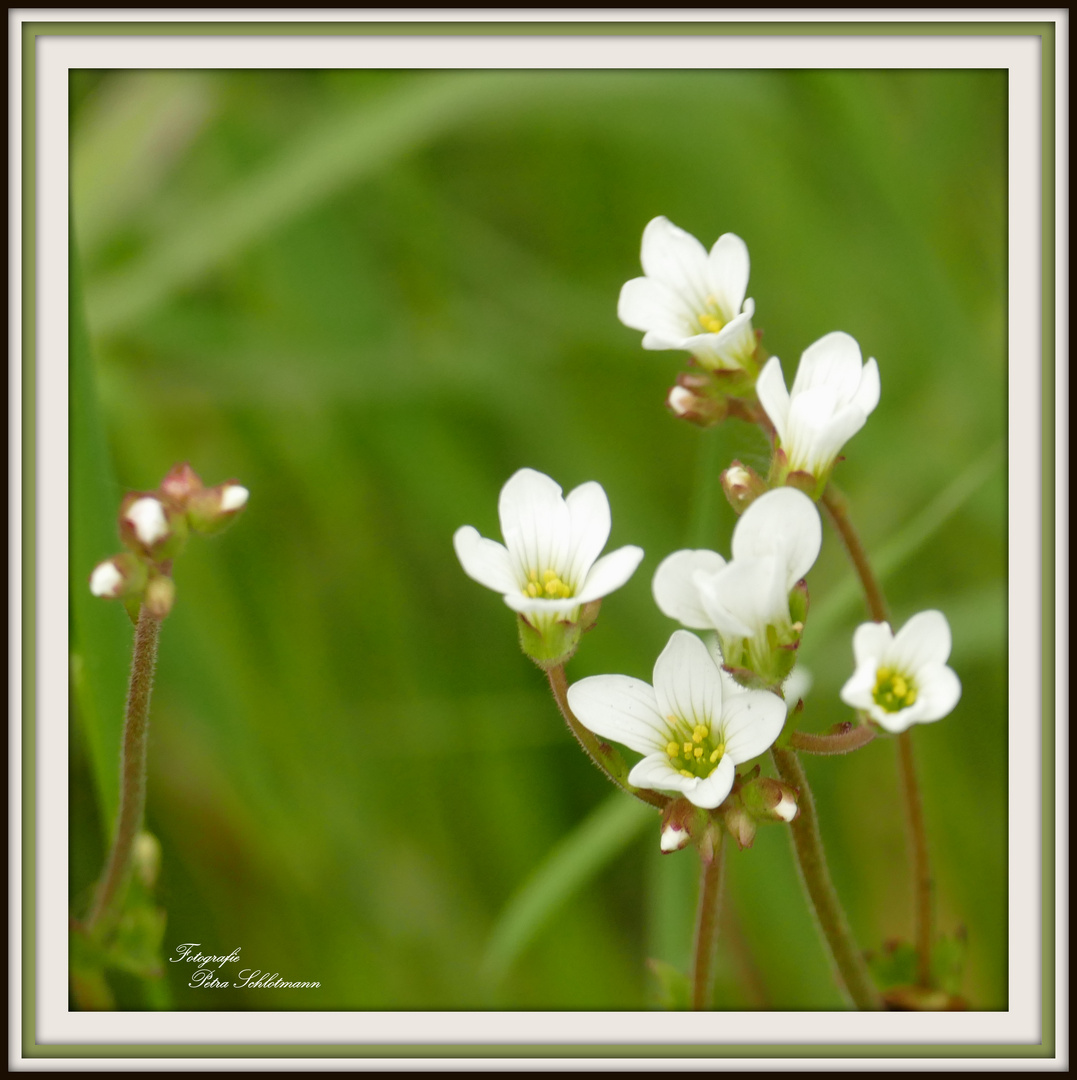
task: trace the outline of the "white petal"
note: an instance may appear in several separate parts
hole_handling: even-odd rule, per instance
[[[642,549],[633,545],[627,545],[603,556],[592,566],[576,598],[577,603],[586,603],[606,596],[626,583],[635,571],[643,557],[644,553]]]
[[[696,573],[713,574],[725,567],[726,561],[721,555],[709,550],[683,550],[671,554],[658,565],[652,584],[652,592],[657,605],[664,614],[693,629],[711,629],[713,625],[702,604],[698,587],[695,582]]]
[[[753,636],[762,632],[768,624],[786,622],[790,619],[784,568],[779,559],[769,556],[765,558],[734,560],[712,578],[699,580],[701,600],[713,626],[724,634],[737,637]]]
[[[749,253],[746,245],[740,237],[731,233],[721,235],[713,246],[709,255],[706,275],[711,294],[715,299],[721,312],[723,321],[728,322],[740,311],[748,285],[750,266]]]
[[[784,725],[787,713],[786,705],[777,695],[764,690],[750,690],[727,701],[723,713],[721,725],[726,746],[726,755],[739,765],[761,754],[771,746],[779,736]]]
[[[712,809],[720,805],[730,793],[735,777],[735,764],[730,755],[725,754],[709,777],[692,785],[688,778],[682,778],[685,782],[683,793],[694,805],[707,809]]]
[[[868,657],[859,663],[853,674],[845,684],[840,692],[840,698],[846,704],[857,709],[871,709],[874,705],[873,694],[877,679],[877,659],[873,657]]]
[[[855,662],[860,666],[869,660],[877,662],[888,653],[895,637],[888,622],[867,622],[857,626],[853,636],[853,649]]]
[[[861,352],[855,339],[843,332],[837,331],[827,334],[807,348],[802,355],[792,389],[792,397],[815,387],[827,385],[841,402],[848,402],[852,400],[860,383],[862,370]]]
[[[915,676],[924,665],[932,663],[944,664],[950,655],[952,641],[950,629],[945,616],[937,610],[928,610],[912,616],[897,633],[887,656],[887,663],[907,675]]]
[[[871,358],[865,363],[860,383],[852,403],[862,409],[865,415],[869,415],[876,407],[880,399],[880,378],[877,364],[875,358]]]
[[[453,538],[454,549],[466,574],[479,583],[502,594],[520,591],[520,585],[507,549],[495,541],[483,538],[473,526],[463,526],[456,531]]]
[[[519,613],[527,615],[530,621],[535,624],[534,616],[544,623],[559,620],[572,622],[576,620],[581,602],[579,598],[556,599],[541,597],[533,598],[517,590],[504,593],[503,598],[508,607]]]
[[[885,730],[894,734],[900,734],[922,719],[924,710],[919,700],[910,707],[894,712],[888,712],[878,705],[873,703],[867,710],[870,717],[875,721]]]
[[[855,405],[840,405],[830,387],[818,386],[793,397],[788,417],[786,437],[783,443],[793,469],[801,469],[819,477],[831,467],[846,442],[864,426],[867,414]]]
[[[161,502],[155,498],[146,496],[135,500],[128,508],[124,517],[133,527],[138,539],[145,545],[150,546],[168,533],[168,523],[164,508]]]
[[[525,581],[529,569],[541,573],[547,569],[566,570],[569,540],[571,528],[569,513],[558,484],[549,477],[532,469],[525,468],[516,472],[504,485],[499,498],[499,514],[503,536],[517,573],[516,580]]]
[[[688,778],[684,777],[673,768],[667,755],[664,750],[649,754],[636,764],[629,773],[627,781],[635,787],[684,792],[689,785],[695,787],[699,781],[696,777]]]
[[[710,726],[717,722],[722,713],[722,683],[719,671],[704,644],[699,638],[685,630],[676,630],[656,662],[654,669],[654,691],[660,715],[687,720],[691,725],[700,724]]]
[[[934,721],[946,716],[956,707],[962,692],[960,681],[952,669],[942,664],[930,664],[919,670],[917,684],[918,696],[916,704],[922,705],[923,709],[922,722]]]
[[[732,560],[772,555],[782,560],[786,573],[786,590],[791,589],[815,563],[822,544],[822,529],[820,517],[813,501],[805,494],[793,488],[784,487],[764,493],[752,503],[737,522],[732,537]]]
[[[611,517],[608,499],[602,486],[593,480],[576,487],[566,498],[570,521],[570,554],[567,580],[579,591],[589,571],[608,541],[611,525]]]
[[[757,344],[751,321],[754,310],[754,302],[750,299],[745,302],[745,311],[726,324],[718,333],[702,334],[685,339],[676,347],[688,349],[707,367],[724,369],[738,369],[744,367],[754,354]]]
[[[660,845],[662,853],[667,853],[681,849],[689,839],[689,834],[686,830],[668,824],[661,832]]]
[[[225,487],[221,492],[220,507],[222,511],[228,512],[240,509],[248,502],[249,492],[244,486],[232,484]]]
[[[682,297],[667,285],[651,278],[642,277],[629,280],[623,285],[618,300],[618,318],[625,325],[638,330],[659,332],[676,340],[690,335],[697,326],[695,322],[697,314]]]
[[[787,421],[790,405],[790,398],[778,357],[773,356],[765,364],[758,377],[756,385],[756,392],[761,405],[774,426],[784,445],[786,439]]]
[[[95,568],[90,577],[90,591],[94,596],[112,598],[118,594],[124,583],[124,578],[113,562],[109,560],[100,564]]]
[[[663,217],[658,217],[649,222],[644,231],[641,250],[641,262],[646,275],[670,287],[694,307],[697,313],[703,311],[708,291],[706,275],[708,259],[706,250],[698,240]]]
[[[651,686],[641,680],[621,675],[605,675],[585,678],[571,685],[568,690],[569,706],[582,724],[600,737],[617,741],[640,753],[649,754],[665,747],[669,740],[668,726],[658,711],[654,692]]]

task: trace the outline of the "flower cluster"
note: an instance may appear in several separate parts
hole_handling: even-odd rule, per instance
[[[674,415],[708,427],[734,414],[759,424],[771,439],[771,467],[765,477],[737,460],[722,474],[722,487],[738,515],[728,559],[712,550],[679,550],[659,562],[651,587],[658,609],[691,630],[712,632],[718,640],[714,653],[695,635],[677,629],[655,664],[652,685],[624,674],[586,677],[567,688],[566,720],[644,756],[619,781],[631,790],[668,793],[663,804],[662,851],[671,851],[709,835],[719,820],[742,847],[750,844],[758,821],[792,821],[798,813],[798,793],[779,780],[736,769],[773,746],[789,725],[783,689],[791,680],[808,613],[807,576],[821,551],[822,525],[816,502],[823,498],[844,444],[862,428],[880,400],[880,379],[875,358],[863,361],[858,343],[845,332],[829,333],[804,350],[790,390],[777,357],[766,358],[752,324],[755,303],[748,297],[749,257],[744,240],[727,232],[710,249],[662,216],[645,226],[641,254],[644,276],[632,279],[621,290],[617,315],[626,326],[644,331],[643,348],[690,352],[693,370],[681,374],[666,401]],[[639,547],[627,546],[600,557],[610,533],[610,506],[601,485],[587,482],[565,496],[553,479],[524,468],[506,482],[498,502],[503,544],[484,538],[470,525],[456,530],[453,546],[467,575],[500,594],[517,614],[523,651],[553,675],[575,653],[582,631],[595,624],[601,599],[628,581],[644,556]],[[960,698],[960,684],[949,666],[950,630],[940,612],[926,612],[912,618],[895,637],[887,624],[864,624],[854,635],[856,670],[840,695],[868,722],[894,733],[947,714]]]
[[[90,574],[90,591],[97,597],[122,599],[133,620],[143,606],[158,619],[164,618],[172,608],[175,592],[171,574],[172,560],[183,550],[189,533],[214,534],[228,526],[245,507],[249,496],[247,489],[233,480],[208,489],[187,463],[174,466],[154,492],[131,492],[122,499],[119,515],[119,534],[127,550],[98,564]]]

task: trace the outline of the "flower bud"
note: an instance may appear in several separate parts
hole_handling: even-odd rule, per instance
[[[754,841],[756,830],[756,824],[754,819],[739,800],[731,800],[728,805],[723,815],[723,821],[727,830],[737,843],[740,850],[751,847]]]
[[[677,417],[704,428],[713,426],[721,422],[726,416],[727,406],[723,398],[715,396],[711,380],[705,376],[686,373],[682,373],[678,376],[677,383],[668,393],[666,403],[668,409]]]
[[[136,553],[146,555],[156,563],[176,556],[186,542],[187,524],[184,515],[151,493],[129,493],[121,503],[120,518],[120,533],[122,541]]]
[[[173,467],[162,481],[160,487],[160,492],[180,508],[185,508],[190,496],[204,487],[201,480],[188,463],[184,462]]]
[[[729,468],[722,473],[721,479],[722,487],[731,506],[739,515],[757,498],[768,490],[766,483],[753,469],[742,464],[739,460],[735,460]]]
[[[686,798],[680,797],[669,802],[663,812],[662,818],[660,847],[663,854],[669,853],[683,849],[690,842],[701,837],[705,831],[708,818],[707,812],[696,806]]]
[[[739,793],[746,811],[756,820],[790,822],[795,819],[799,812],[798,801],[798,791],[783,782],[772,778],[759,776],[743,786]]]
[[[234,481],[228,481],[211,488],[203,488],[190,494],[187,503],[187,516],[192,529],[203,534],[213,534],[221,531],[235,519],[245,506],[249,497],[248,490]]]
[[[146,587],[143,599],[143,604],[152,616],[159,620],[166,617],[172,608],[175,596],[175,586],[171,578],[161,575],[156,575],[150,579]]]
[[[140,591],[145,586],[147,574],[144,564],[130,553],[122,553],[99,564],[90,575],[89,584],[90,590],[93,595],[104,598],[118,598]]]

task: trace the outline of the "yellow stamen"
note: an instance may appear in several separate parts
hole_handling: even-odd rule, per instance
[[[680,749],[677,743],[672,741],[667,745],[666,750],[667,754],[671,757],[676,757],[678,754]]]
[[[686,755],[692,754],[693,747],[691,742],[687,741],[683,743],[683,750]]]
[[[722,751],[716,749],[710,754],[709,760],[712,764],[717,763],[721,756]]]
[[[702,758],[704,752],[701,747],[696,747],[693,751],[693,755],[697,760]]]

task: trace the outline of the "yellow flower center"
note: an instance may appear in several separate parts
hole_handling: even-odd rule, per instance
[[[697,320],[703,331],[707,333],[717,333],[724,327],[725,323],[721,317],[716,299],[713,295],[708,295],[705,300],[706,309],[697,316]]]
[[[710,728],[702,724],[691,725],[685,720],[672,716],[668,716],[671,738],[665,749],[672,766],[683,776],[704,779],[712,773],[725,752],[725,743],[713,737]]]
[[[877,670],[876,684],[873,693],[874,702],[888,712],[897,712],[912,705],[917,699],[918,693],[915,684],[907,677],[889,668],[881,667]]]
[[[533,570],[528,572],[528,581],[523,590],[524,595],[533,598],[562,599],[571,597],[573,593],[572,587],[563,581],[554,570],[548,569],[540,573]]]

